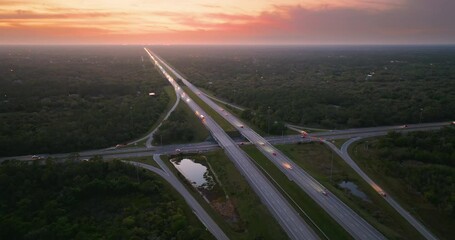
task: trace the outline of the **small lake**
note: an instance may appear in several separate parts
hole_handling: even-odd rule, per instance
[[[197,163],[190,159],[185,158],[181,160],[170,160],[175,167],[193,186],[197,188],[202,188],[207,190],[211,190],[215,184],[215,182],[213,178],[210,174],[206,166],[199,163]]]
[[[347,189],[355,196],[361,198],[361,199],[366,201],[370,201],[366,194],[360,190],[359,190],[357,185],[355,183],[348,181],[344,181],[338,184],[341,188],[346,189]]]

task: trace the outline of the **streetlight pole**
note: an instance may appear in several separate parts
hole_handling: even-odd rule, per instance
[[[420,124],[422,120],[423,108],[420,108],[420,113],[419,124]]]
[[[332,182],[333,170],[333,152],[335,151],[331,150],[331,161],[330,176],[330,182]],[[332,140],[332,143],[334,143],[336,142]]]
[[[333,168],[333,149],[331,152],[331,162],[330,177],[330,182],[332,182]]]
[[[270,106],[268,106],[267,115],[267,122],[268,136],[270,133]]]
[[[130,118],[131,126],[133,126],[133,120],[132,111],[133,107],[131,105],[130,107]]]

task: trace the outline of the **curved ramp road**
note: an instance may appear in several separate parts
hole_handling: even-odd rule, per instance
[[[416,219],[408,212],[397,203],[389,194],[385,194],[385,191],[370,178],[361,169],[353,160],[349,155],[348,150],[349,146],[356,141],[360,140],[362,138],[353,138],[344,143],[341,148],[341,152],[335,145],[327,141],[323,141],[326,144],[344,160],[352,169],[356,171],[358,175],[362,177],[374,190],[378,192],[378,194],[384,193],[385,197],[382,198],[388,203],[404,218],[418,231],[427,239],[436,240],[437,238],[421,223]]]
[[[236,117],[227,112],[206,96],[197,88],[178,73],[163,61],[155,55],[158,60],[177,77],[181,79],[184,84],[192,91],[196,94],[207,104],[216,111],[235,127],[239,132],[251,142],[285,174],[289,179],[293,181],[313,199],[317,203],[350,234],[356,239],[386,239],[383,235],[334,195],[328,192],[324,187],[290,159],[269,143],[261,136],[248,127]]]
[[[136,162],[122,161],[124,162],[133,165],[137,167],[143,168],[153,172],[157,174],[173,186],[173,188],[177,190],[187,203],[192,209],[194,213],[209,231],[219,240],[227,240],[229,239],[222,230],[208,214],[203,208],[184,186],[162,161],[159,155],[154,155],[153,158],[159,165],[163,170],[143,163]]]
[[[283,196],[260,171],[244,151],[239,148],[238,146],[210,116],[188,96],[178,84],[166,71],[148,49],[144,48],[149,55],[160,70],[174,87],[176,92],[181,95],[182,101],[186,103],[196,114],[207,128],[218,143],[224,150],[227,155],[246,179],[250,185],[281,226],[291,239],[319,239],[318,235],[306,224],[296,211],[287,201]]]

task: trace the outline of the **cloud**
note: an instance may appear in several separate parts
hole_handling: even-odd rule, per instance
[[[0,20],[3,19],[18,19],[16,20],[25,19],[64,19],[71,18],[75,19],[80,18],[95,18],[112,16],[113,14],[105,12],[87,12],[65,13],[41,13],[33,11],[27,10],[17,10],[13,13],[0,13]]]
[[[405,0],[401,1],[379,0],[362,1],[352,0],[350,4],[334,4],[347,1],[326,1],[325,4],[310,7],[306,5],[274,5],[260,12],[246,13],[227,12],[218,6],[206,6],[211,11],[195,12],[175,11],[146,9],[135,12],[104,11],[95,9],[81,10],[66,8],[47,8],[47,12],[40,12],[29,10],[20,10],[13,12],[0,12],[0,22],[1,30],[0,43],[17,42],[22,39],[53,42],[58,41],[64,42],[109,43],[178,43],[182,44],[207,43],[259,43],[266,44],[283,43],[306,44],[348,44],[365,43],[369,44],[394,43],[455,43],[455,19],[452,12],[455,7],[455,1],[447,0]]]

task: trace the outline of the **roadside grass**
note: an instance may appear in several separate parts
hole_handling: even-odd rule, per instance
[[[181,86],[184,90],[190,97],[190,98],[198,104],[204,111],[218,123],[222,129],[232,137],[240,136],[239,132],[235,129],[236,128],[232,125],[226,120],[221,116],[213,109],[209,106],[186,86]]]
[[[132,161],[144,163],[155,167],[161,169],[161,167],[154,161],[152,156],[148,156],[146,157],[140,157],[122,158],[118,158],[119,160],[128,161]]]
[[[319,182],[325,186],[332,194],[334,194],[342,201],[382,233],[389,239],[422,239],[421,235],[403,218],[370,186],[348,165],[337,155],[330,150],[327,146],[316,142],[288,145],[279,145],[276,147],[280,150],[306,171]],[[341,188],[338,184],[344,181],[350,181],[357,185],[358,189],[366,195],[369,201],[364,200],[354,195],[348,190]],[[333,158],[333,168],[330,166]]]
[[[207,129],[201,122],[201,121],[194,113],[189,107],[189,106],[182,102],[176,108],[180,111],[184,111],[185,113],[188,117],[188,121],[190,121],[190,124],[195,133],[194,139],[190,142],[200,142],[206,140],[210,135],[209,131]]]
[[[310,226],[320,235],[321,239],[326,239],[323,235],[311,222],[309,218],[320,228],[329,239],[352,239],[352,237],[335,221],[295,183],[291,181],[267,158],[254,146],[245,146],[241,148],[264,170],[266,171],[265,175],[274,183],[277,187],[289,201]],[[304,213],[299,208],[303,209]],[[289,197],[293,199],[289,200]]]
[[[334,139],[330,141],[333,143],[336,147],[337,145],[337,148],[341,149],[342,145],[350,139],[348,138],[346,139]]]
[[[169,160],[174,157],[170,156],[162,156],[163,160],[171,170],[181,181],[201,205],[231,239],[268,239],[272,240],[279,239],[287,239],[287,236],[265,206],[260,201],[260,200],[244,178],[238,171],[234,165],[224,153],[222,150],[215,151],[202,154],[185,154],[180,156],[191,158],[201,156],[205,156],[210,164],[211,168],[222,184],[225,191],[234,204],[242,222],[244,229],[243,231],[233,228],[231,224],[227,223],[220,214],[216,212],[184,178],[175,168]]]
[[[158,175],[148,170],[140,168],[137,168],[141,171],[147,175],[151,176],[162,184],[163,188],[165,188],[165,192],[173,196],[178,205],[182,206],[182,208],[184,211],[184,215],[187,217],[188,221],[186,224],[193,226],[198,226],[202,229],[205,229],[205,227],[200,221],[194,213],[193,211],[188,205],[183,198],[167,181],[163,179]],[[216,238],[208,231],[201,231],[201,239],[207,240],[212,239],[214,240]],[[148,160],[155,161],[149,157],[145,163],[153,165],[148,161]],[[141,160],[145,160],[147,159],[143,159]],[[155,165],[157,165],[156,162]]]
[[[249,121],[246,120],[241,118],[240,115],[243,112],[239,110],[232,107],[228,105],[212,99],[214,101],[219,105],[222,107],[231,114],[235,116],[247,125],[252,129],[259,134],[263,136],[268,135],[268,134]],[[211,96],[216,97],[213,93],[205,89],[201,89],[201,90]],[[292,132],[287,134],[287,132],[285,132],[285,135],[292,134],[294,134]]]
[[[412,190],[405,181],[383,174],[379,169],[381,160],[378,156],[378,151],[373,147],[378,140],[378,138],[370,138],[352,144],[348,150],[352,158],[362,169],[369,176],[400,204],[405,209],[425,225],[435,234],[442,239],[451,239],[455,234],[455,220],[442,213],[435,207],[427,201],[418,193]],[[367,143],[369,147],[365,147]]]
[[[164,118],[175,103],[177,99],[176,96],[175,92],[172,86],[165,86],[164,89],[165,93],[169,96],[170,99],[164,111],[160,116],[158,120],[155,122],[147,133],[140,137],[139,138],[145,137],[147,135],[152,131],[162,122]],[[135,144],[131,144],[127,146],[125,146],[129,148],[132,147],[145,146],[147,139],[147,138],[140,141]]]
[[[178,105],[175,110],[167,120],[163,124],[160,128],[163,127],[166,122],[172,123],[172,121],[182,121],[177,116],[184,116],[186,121],[188,121],[188,125],[183,126],[186,129],[178,129],[183,130],[191,131],[194,137],[190,140],[181,138],[173,138],[167,139],[166,144],[170,144],[191,143],[200,142],[206,140],[210,135],[209,131],[205,127],[201,122],[201,121],[187,105],[182,100]],[[161,145],[161,141],[158,136],[153,139],[153,145],[157,146]],[[172,118],[177,114],[176,118]]]

